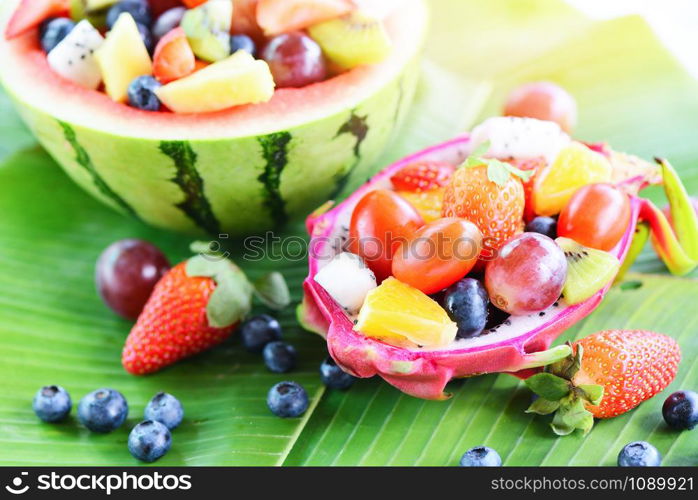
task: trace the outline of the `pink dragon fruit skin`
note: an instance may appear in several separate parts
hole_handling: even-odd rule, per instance
[[[330,354],[345,371],[362,378],[378,375],[403,392],[424,399],[445,399],[444,387],[451,379],[498,372],[520,372],[521,377],[528,369],[550,363],[554,350],[549,350],[552,343],[560,334],[593,311],[601,301],[611,284],[584,302],[573,306],[557,305],[546,310],[545,314],[511,319],[511,324],[493,333],[470,339],[459,340],[447,349],[435,350],[412,350],[396,347],[364,336],[354,331],[352,321],[343,310],[313,278],[319,269],[321,261],[337,252],[354,206],[368,190],[390,186],[389,177],[405,165],[418,160],[439,160],[459,164],[469,155],[469,139],[466,134],[413,155],[386,168],[339,205],[323,213],[316,212],[307,219],[307,227],[311,237],[309,274],[304,283],[304,299],[299,311],[299,319],[306,328],[325,336]],[[620,242],[611,252],[622,262],[628,252],[635,229],[641,204],[639,199],[631,195],[632,218],[631,223]]]

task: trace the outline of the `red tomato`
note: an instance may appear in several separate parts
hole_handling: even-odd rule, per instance
[[[452,217],[439,219],[424,226],[415,232],[410,240],[402,244],[395,253],[392,264],[392,273],[395,278],[418,289],[427,294],[435,293],[451,285],[470,272],[477,261],[482,249],[482,234],[474,224],[464,219]]]
[[[401,242],[406,241],[424,222],[420,215],[411,204],[393,191],[382,189],[368,192],[358,203],[353,212],[350,225],[350,233],[349,250],[362,257],[368,266],[375,274],[379,282],[391,275],[391,263],[394,252]]]
[[[611,184],[599,183],[585,186],[579,189],[572,197],[559,216],[558,225],[558,235],[572,239],[581,244],[593,248],[609,251],[617,245],[630,223],[631,211],[630,203],[627,195]]]
[[[566,90],[555,84],[548,82],[535,82],[520,86],[511,92],[505,106],[504,115],[509,116],[527,117],[556,122],[568,133],[573,129],[576,122],[577,108],[575,100]]]

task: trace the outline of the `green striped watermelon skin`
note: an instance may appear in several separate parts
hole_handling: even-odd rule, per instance
[[[287,130],[278,130],[267,135],[209,140],[167,141],[123,137],[76,125],[67,120],[60,121],[27,103],[22,97],[8,90],[21,116],[42,145],[65,170],[72,179],[98,199],[115,209],[155,226],[191,234],[227,234],[234,236],[263,232],[302,218],[337,191],[352,170],[372,164],[386,147],[404,119],[415,94],[419,73],[419,58],[415,57],[394,80],[355,107]]]

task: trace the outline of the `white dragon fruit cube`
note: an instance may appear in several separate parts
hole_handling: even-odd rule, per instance
[[[73,29],[54,49],[49,52],[47,59],[52,70],[67,79],[83,87],[91,89],[98,89],[102,79],[101,72],[94,57],[95,50],[101,46],[105,38],[86,20],[81,20]]]

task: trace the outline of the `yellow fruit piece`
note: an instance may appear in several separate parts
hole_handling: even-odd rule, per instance
[[[123,102],[127,100],[127,91],[129,86],[134,79],[140,76],[152,74],[152,62],[146,47],[143,42],[135,21],[129,13],[122,13],[117,20],[112,29],[107,35],[104,43],[95,53],[95,58],[102,74],[106,92],[114,101]]]
[[[428,223],[440,218],[443,202],[443,188],[438,188],[423,192],[403,191],[397,191],[398,194],[409,202],[420,214],[426,223]]]
[[[168,84],[156,90],[156,94],[163,104],[176,113],[190,113],[218,111],[239,105],[266,102],[273,97],[275,85],[269,67],[265,61],[255,59],[245,51],[238,51],[230,57],[210,65],[189,76]]]
[[[533,209],[537,215],[551,216],[560,213],[571,197],[580,188],[589,184],[610,181],[612,174],[612,167],[609,161],[602,155],[577,142],[573,142],[569,145],[562,149],[552,164],[540,171],[536,178],[533,188]]]
[[[379,286],[368,293],[359,314],[354,330],[367,336],[381,340],[392,345],[413,347],[420,346],[433,348],[446,346],[455,340],[458,326],[448,317],[446,312],[439,304],[422,292],[390,276]]]

